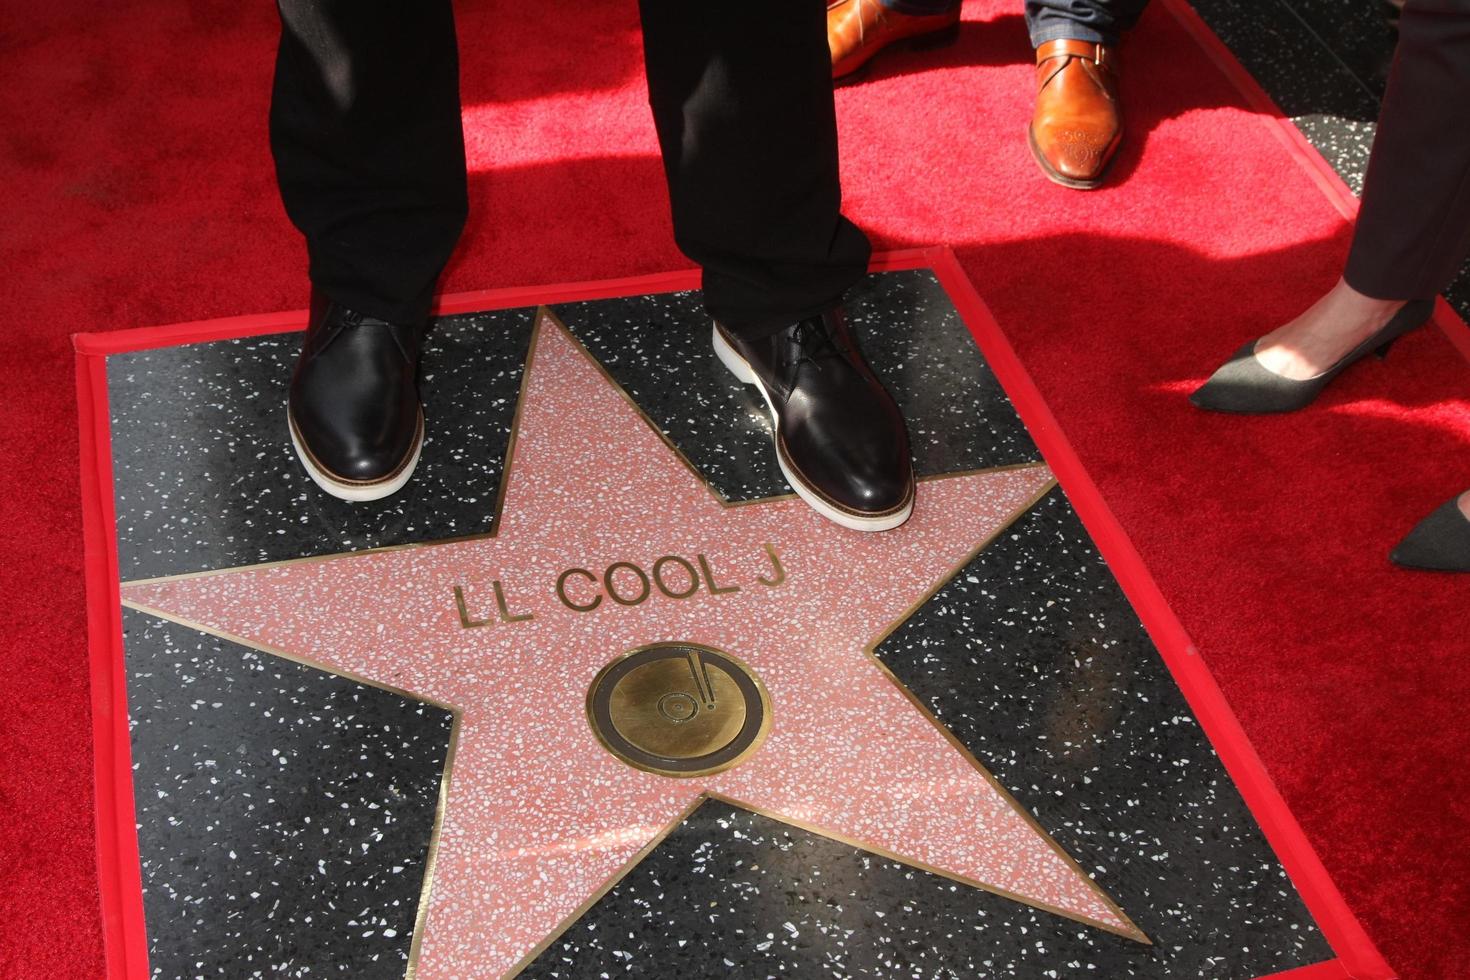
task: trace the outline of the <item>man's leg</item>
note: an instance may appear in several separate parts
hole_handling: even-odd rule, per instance
[[[1117,86],[1117,46],[1123,32],[1136,24],[1148,0],[1026,0],[1025,9],[1030,38],[1037,55],[1037,100],[1029,134],[1033,155],[1048,178],[1065,186],[1082,189],[1098,187],[1122,140],[1122,113]]]
[[[454,26],[449,0],[407,4],[368,0],[278,0],[282,24],[271,110],[271,141],[283,202],[291,219],[306,237],[312,293],[311,319],[291,389],[289,417],[292,440],[309,474],[328,493],[350,500],[377,499],[401,488],[415,466],[424,433],[416,380],[419,347],[437,279],[463,228],[467,207]]]
[[[717,15],[687,0],[643,0],[641,5],[651,106],[661,143],[678,245],[702,267],[706,306],[718,323],[716,349],[739,377],[761,387],[776,417],[778,457],[792,487],[824,515],[852,527],[876,531],[902,523],[912,508],[913,486],[906,434],[897,408],[858,354],[837,309],[842,293],[864,274],[870,250],[867,239],[840,211],[836,123],[822,5],[814,0],[775,0],[724,8]]]
[[[425,0],[411,4],[364,0],[278,0],[282,24],[271,110],[270,133],[280,189],[287,213],[307,239],[312,284],[335,300],[368,315],[392,321],[417,321],[427,316],[435,282],[458,238],[467,214],[465,165],[460,113],[457,55],[451,8],[448,0]]]
[[[664,159],[677,241],[681,249],[704,268],[704,294],[711,314],[732,330],[772,328],[829,307],[865,273],[870,249],[866,237],[840,213],[836,123],[820,5],[816,0],[772,1],[722,7],[716,17],[707,6],[682,0],[642,0],[642,8],[650,101]]]

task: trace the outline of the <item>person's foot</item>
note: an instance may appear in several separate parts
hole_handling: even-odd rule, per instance
[[[827,9],[827,29],[834,79],[841,79],[852,75],[883,49],[901,44],[911,48],[937,47],[953,42],[958,36],[960,9],[957,3],[953,10],[937,15],[911,15],[890,9],[877,0],[830,0]]]
[[[867,532],[896,528],[909,518],[914,504],[915,486],[905,425],[899,408],[858,351],[839,307],[821,315],[809,317],[758,341],[741,340],[715,323],[714,346],[719,359],[741,381],[758,387],[772,412],[775,442],[781,471],[797,494],[822,515],[846,527]]]
[[[1192,403],[1201,409],[1229,413],[1260,414],[1296,411],[1311,403],[1341,372],[1375,350],[1381,358],[1398,338],[1428,322],[1434,307],[1434,300],[1382,301],[1362,295],[1341,281],[1302,315],[1262,337],[1247,342],[1189,397]]]
[[[1033,118],[1029,128],[1029,141],[1035,159],[1048,179],[1070,188],[1091,189],[1101,185],[1106,170],[1116,154],[1122,138],[1122,114],[1117,91],[1117,61],[1114,47],[1079,40],[1061,39],[1042,44],[1036,50],[1037,94]]]
[[[1254,350],[1256,360],[1269,372],[1291,380],[1306,380],[1318,377],[1328,371],[1350,352],[1382,329],[1406,304],[1401,300],[1377,300],[1358,292],[1340,278],[1333,288],[1302,314],[1259,339]]]
[[[394,493],[408,481],[419,459],[425,426],[417,389],[419,351],[425,324],[399,324],[368,317],[343,307],[314,291],[306,335],[289,391],[288,420],[292,443],[309,476],[327,493],[348,501],[372,501]]]
[[[1421,521],[1399,544],[1390,555],[1391,560],[1404,567],[1427,570],[1470,572],[1470,490],[1447,502]]]

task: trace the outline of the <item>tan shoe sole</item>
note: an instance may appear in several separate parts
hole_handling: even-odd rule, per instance
[[[368,502],[384,498],[398,492],[410,479],[419,461],[424,441],[425,428],[423,411],[420,406],[414,440],[409,452],[394,470],[383,478],[371,481],[352,480],[337,474],[318,462],[299,434],[297,426],[288,409],[288,426],[292,445],[307,474],[318,487],[331,496],[350,502]]]

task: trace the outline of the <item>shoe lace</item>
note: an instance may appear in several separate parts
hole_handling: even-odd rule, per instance
[[[794,374],[803,364],[810,364],[818,370],[823,370],[822,360],[834,358],[843,359],[847,353],[831,336],[821,316],[814,316],[798,321],[792,332],[792,341],[796,349],[796,355],[791,366]]]
[[[412,362],[416,356],[416,344],[421,338],[417,329],[409,325],[398,324],[369,317],[358,311],[344,307],[339,317],[340,327],[325,337],[315,352],[319,354],[350,330],[361,328],[367,320],[387,329],[390,338],[405,360]]]

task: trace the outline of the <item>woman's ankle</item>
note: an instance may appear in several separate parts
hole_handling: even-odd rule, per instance
[[[1263,366],[1277,374],[1295,380],[1307,380],[1324,372],[1354,348],[1382,329],[1407,302],[1403,300],[1383,300],[1365,296],[1341,279],[1302,314],[1263,337],[1256,347],[1256,356]]]

